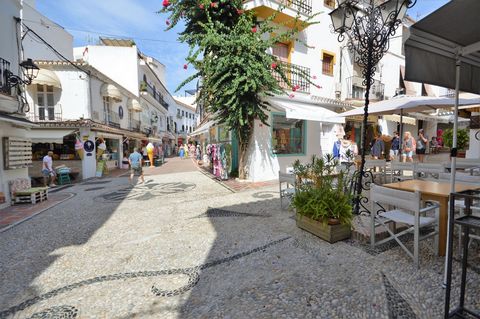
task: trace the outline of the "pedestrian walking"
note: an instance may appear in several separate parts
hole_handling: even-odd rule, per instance
[[[46,188],[48,184],[51,188],[56,186],[54,183],[56,178],[56,174],[53,168],[53,153],[52,151],[48,151],[47,155],[43,157],[42,172],[42,174],[44,178],[44,185]]]
[[[371,154],[374,160],[375,159],[379,159],[383,156],[385,149],[385,144],[380,135],[377,134],[371,144]]]
[[[422,129],[420,129],[418,133],[418,138],[416,148],[416,153],[418,157],[419,162],[423,163],[426,151],[428,140],[427,136],[424,134],[424,130]]]
[[[409,131],[408,131],[404,133],[404,136],[402,144],[402,160],[403,162],[410,161],[408,162],[413,162],[413,157],[414,143],[415,145],[414,140]]]
[[[180,159],[183,159],[185,155],[185,150],[183,146],[181,144],[179,147],[179,154],[178,152]]]
[[[197,161],[197,164],[201,159],[201,154],[200,145],[197,145],[196,148],[195,152],[195,156]]]
[[[391,146],[389,154],[391,160],[399,159],[398,158],[400,147],[400,139],[399,134],[396,130],[394,133],[394,136],[391,142]]]
[[[141,183],[144,183],[144,178],[142,166],[143,160],[143,156],[139,153],[137,148],[134,148],[134,151],[129,157],[130,171],[131,169],[129,180],[131,185],[132,184],[133,186],[133,178],[135,174],[139,175],[141,180]]]

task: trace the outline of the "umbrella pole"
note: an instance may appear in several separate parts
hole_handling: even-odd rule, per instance
[[[454,117],[453,139],[452,143],[451,156],[451,166],[450,189],[450,193],[455,193],[456,162],[457,152],[457,141],[458,119],[459,90],[461,62],[459,57],[457,57],[456,66],[455,92]],[[447,261],[450,250],[454,247],[450,247],[448,239],[447,243],[445,258],[445,266],[443,287],[446,287],[447,279]],[[453,229],[450,229],[450,218],[454,217],[448,212],[447,234],[447,238],[449,238],[451,232],[453,232]]]
[[[400,145],[400,149],[399,153],[400,160],[401,162],[401,157],[403,141],[403,107],[400,111],[400,132],[399,136],[400,142],[399,140]]]

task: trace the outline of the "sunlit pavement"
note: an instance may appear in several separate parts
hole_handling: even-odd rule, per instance
[[[422,244],[422,266],[418,271],[398,247],[387,247],[383,250],[374,250],[355,242],[343,242],[331,245],[297,228],[291,211],[281,210],[276,185],[234,193],[198,171],[190,160],[180,163],[177,158],[151,173],[146,170],[146,183],[130,188],[127,177],[105,178],[73,186],[67,190],[76,196],[0,234],[0,318],[282,318],[438,318],[442,315],[444,291],[441,287],[443,259],[434,256],[428,248],[431,242]],[[479,308],[480,276],[476,267],[469,274],[467,303]]]

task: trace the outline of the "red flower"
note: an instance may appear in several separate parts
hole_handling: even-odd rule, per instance
[[[186,71],[188,67],[188,65],[186,64],[184,64],[183,67]]]
[[[244,10],[240,9],[237,9],[237,14],[240,15],[244,13]]]
[[[204,9],[204,5],[203,4],[199,4],[199,7],[200,9]]]
[[[299,87],[301,86],[297,85],[295,87],[297,90],[301,88]]]
[[[313,79],[317,79],[317,76],[315,75],[312,76]]]
[[[272,69],[276,69],[277,68],[277,64],[276,63],[272,63],[271,66]]]
[[[218,8],[218,3],[214,2],[211,2],[210,5],[210,7],[214,8]]]
[[[258,32],[257,31],[257,27],[255,26],[253,27],[252,27],[251,31],[254,33]]]
[[[170,22],[167,18],[166,23],[166,25],[169,26],[170,24]]]
[[[168,7],[170,4],[169,0],[163,0],[163,7]]]
[[[294,91],[294,93],[297,89],[297,87],[295,86],[292,88],[292,91]]]

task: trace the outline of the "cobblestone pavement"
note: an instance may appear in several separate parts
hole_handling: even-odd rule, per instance
[[[374,251],[352,240],[331,245],[297,228],[291,212],[280,209],[276,186],[233,193],[197,170],[147,176],[145,184],[129,187],[127,177],[94,180],[65,189],[76,196],[0,234],[0,318],[441,318],[444,291],[441,287],[444,259],[435,257],[429,249],[433,242],[422,244],[422,266],[418,271],[398,247]],[[480,276],[478,270],[469,269],[467,304],[480,309]],[[455,280],[460,274],[455,270]],[[459,291],[455,285],[454,295]]]

